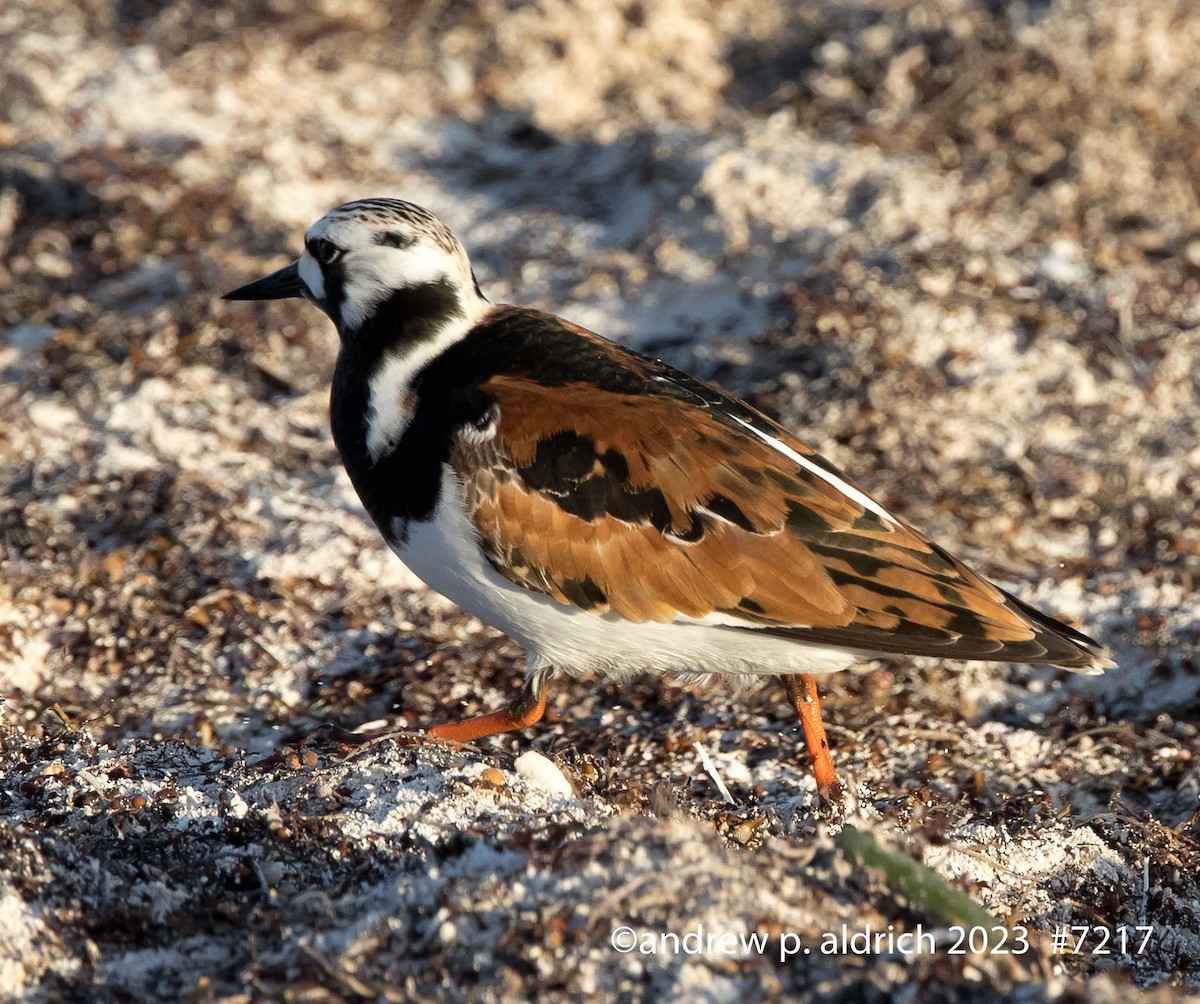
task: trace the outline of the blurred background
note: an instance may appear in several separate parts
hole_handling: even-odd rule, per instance
[[[897,660],[831,681],[827,715],[850,769],[912,794],[930,781],[907,763],[888,767],[898,722],[1034,727],[1051,740],[1121,726],[1121,755],[1066,777],[1072,804],[1102,807],[1119,784],[1129,804],[1191,834],[1195,828],[1200,562],[1200,8],[1188,0],[864,0],[848,3],[771,0],[455,0],[207,3],[197,0],[4,0],[0,20],[0,686],[13,749],[82,724],[98,739],[167,738],[226,751],[271,751],[331,721],[347,728],[381,716],[412,727],[498,705],[520,673],[520,651],[426,592],[381,546],[341,473],[324,414],[337,337],[321,314],[301,303],[227,304],[218,295],[295,257],[308,225],[337,203],[374,194],[402,197],[437,212],[463,239],[489,299],[546,308],[720,383],[777,417],[900,514],[1016,592],[1110,644],[1122,669],[1093,681],[1058,672]],[[642,681],[622,689],[564,682],[570,749],[634,775],[648,770],[641,743],[683,723],[783,727],[776,694],[712,699]],[[563,747],[561,723],[536,741]]]

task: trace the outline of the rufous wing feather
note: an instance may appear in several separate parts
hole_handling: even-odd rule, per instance
[[[632,621],[716,620],[734,629],[764,631],[810,643],[864,651],[1054,663],[1084,670],[1104,663],[1096,643],[1009,596],[898,519],[891,518],[799,441],[761,414],[652,360],[627,352],[576,328],[616,365],[644,376],[640,383],[624,372],[620,390],[583,380],[548,386],[525,374],[492,375],[478,387],[500,409],[495,436],[484,442],[462,436],[452,448],[451,462],[466,488],[468,507],[491,563],[511,581],[599,614],[610,611]]]

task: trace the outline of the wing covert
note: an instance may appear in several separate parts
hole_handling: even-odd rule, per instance
[[[871,635],[904,631],[945,647],[968,633],[986,631],[995,648],[1033,637],[1028,625],[1009,610],[1003,595],[901,523],[884,519],[709,407],[684,406],[674,397],[606,391],[588,382],[548,388],[528,377],[499,375],[480,385],[500,409],[495,438],[485,444],[462,443],[451,458],[468,489],[468,503],[490,559],[512,581],[598,613],[610,610],[633,621],[719,616],[744,625],[779,630],[845,632],[846,642],[873,648]],[[789,436],[785,444],[795,451],[806,449]],[[569,413],[553,403],[570,400]]]
[[[659,362],[630,352],[564,320],[521,308],[498,308],[485,330],[440,361],[438,379],[469,375],[469,392],[493,401],[499,413],[492,436],[460,435],[452,441],[449,460],[464,486],[469,512],[490,562],[512,582],[598,614],[613,613],[633,621],[698,620],[793,638],[798,641],[861,651],[1052,663],[1086,670],[1104,664],[1099,646],[992,585],[924,536],[888,513],[813,451],[755,409]]]

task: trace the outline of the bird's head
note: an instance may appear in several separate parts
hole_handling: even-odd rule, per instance
[[[302,297],[315,303],[331,318],[343,340],[349,339],[393,305],[400,311],[440,311],[450,316],[473,317],[487,307],[463,247],[450,230],[426,209],[404,201],[380,198],[357,201],[336,207],[309,228],[305,238],[305,249],[297,261],[272,274],[223,295],[227,300],[260,300]]]

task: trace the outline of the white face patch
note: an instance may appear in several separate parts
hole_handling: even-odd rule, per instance
[[[306,249],[302,254],[297,262],[298,272],[300,277],[316,300],[323,300],[325,295],[324,281],[320,266]]]
[[[419,243],[404,249],[375,244],[347,250],[344,268],[345,284],[341,316],[343,327],[354,331],[394,290],[424,286],[447,280],[460,289],[462,298],[473,296],[473,287],[464,288],[458,276],[458,261],[439,247]]]
[[[336,266],[341,278],[341,303],[329,306],[338,312],[334,319],[342,333],[359,330],[385,300],[397,290],[416,288],[446,281],[457,291],[460,304],[468,315],[477,316],[490,306],[477,291],[465,252],[450,233],[428,215],[412,206],[413,219],[404,219],[403,203],[395,203],[391,209],[368,200],[335,209],[310,227],[305,242],[330,241],[341,253]],[[329,294],[319,265],[306,250],[298,262],[299,274],[315,297],[323,300]]]

